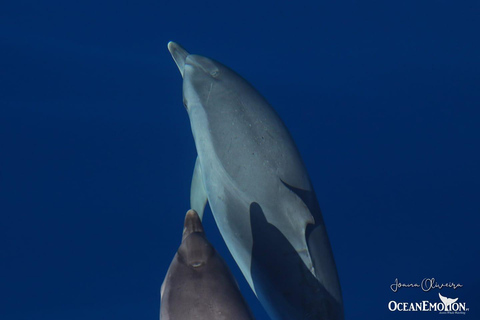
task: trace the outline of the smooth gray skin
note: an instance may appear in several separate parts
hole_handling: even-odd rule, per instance
[[[343,319],[343,305],[338,277],[333,256],[321,213],[309,178],[296,146],[284,124],[270,105],[248,82],[224,65],[202,56],[190,54],[178,44],[170,42],[168,48],[183,77],[183,100],[189,116],[198,156],[192,181],[191,206],[202,216],[207,198],[219,229],[231,253],[251,287],[269,314],[274,319]],[[270,231],[262,234],[262,227]]]
[[[238,286],[228,267],[221,257],[209,242],[205,236],[200,218],[194,210],[190,210],[186,213],[182,242],[169,268],[161,289],[161,297],[160,320],[254,320],[250,310],[239,290]]]

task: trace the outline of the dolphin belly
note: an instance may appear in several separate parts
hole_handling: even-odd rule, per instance
[[[209,203],[220,231],[232,254],[252,287],[249,269],[251,264],[252,232],[249,212],[250,204],[256,202],[263,208],[267,220],[275,225],[286,236],[310,271],[314,273],[312,261],[309,254],[305,236],[306,225],[315,223],[313,216],[300,198],[283,184],[283,179],[305,188],[311,189],[309,180],[295,146],[283,124],[266,102],[253,95],[259,101],[241,101],[242,97],[230,100],[229,110],[234,110],[229,114],[224,113],[220,122],[215,112],[205,112],[203,108],[196,108],[190,112],[192,131],[195,139],[198,156],[202,169],[202,177]],[[245,118],[245,114],[258,113],[253,119],[265,119],[263,122]],[[250,105],[256,110],[246,110],[245,105]]]

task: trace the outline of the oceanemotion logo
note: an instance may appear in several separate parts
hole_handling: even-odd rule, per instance
[[[425,312],[432,311],[441,314],[465,314],[469,309],[464,302],[458,302],[459,298],[450,298],[439,293],[438,294],[440,301],[431,302],[427,300],[424,300],[420,302],[398,302],[393,300],[388,303],[388,309],[393,312],[418,312],[416,311]],[[397,278],[390,288],[393,292],[397,292],[400,288],[418,288],[425,292],[437,289],[438,290],[449,288],[455,290],[464,286],[462,284],[450,282],[444,283],[438,283],[435,278],[425,278],[419,283],[402,283]]]
[[[431,302],[426,300],[419,302],[402,302],[390,301],[388,304],[388,309],[393,312],[393,311],[406,312],[429,312],[427,311],[439,312],[439,314],[465,314],[469,309],[464,302],[457,302],[459,298],[454,298],[454,299],[446,297],[438,293],[441,302]]]

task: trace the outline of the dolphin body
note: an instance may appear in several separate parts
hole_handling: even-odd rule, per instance
[[[182,242],[169,268],[161,289],[161,297],[160,320],[188,320],[192,319],[203,320],[254,320],[252,314],[242,295],[234,278],[225,262],[206,238],[200,218],[194,210],[190,210],[186,213]]]
[[[343,305],[339,281],[333,256],[320,209],[311,183],[296,146],[285,125],[270,105],[246,80],[224,65],[206,57],[190,54],[178,44],[170,41],[168,48],[183,78],[183,101],[188,113],[198,156],[195,165],[191,188],[191,206],[202,217],[205,205],[208,200],[217,225],[231,253],[249,284],[272,319],[343,319]]]

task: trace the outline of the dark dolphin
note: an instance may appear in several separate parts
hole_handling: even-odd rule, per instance
[[[206,238],[200,218],[194,210],[190,210],[186,213],[182,242],[169,268],[161,289],[161,297],[160,320],[254,320],[252,314],[242,295],[234,278],[225,262]]]

